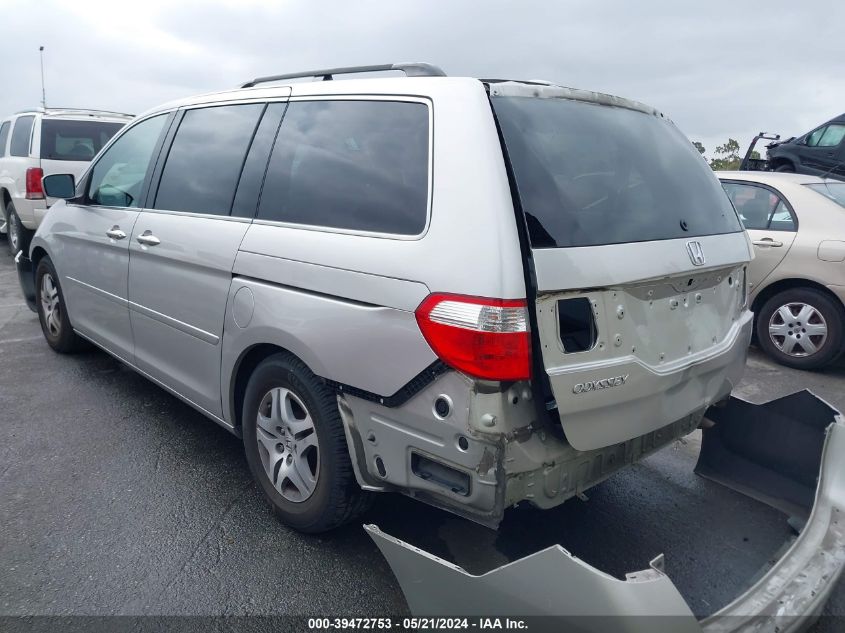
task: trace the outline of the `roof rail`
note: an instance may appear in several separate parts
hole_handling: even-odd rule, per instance
[[[49,107],[42,111],[46,114],[71,113],[97,115],[113,115],[133,117],[136,115],[115,111],[84,108],[62,107]]]
[[[83,108],[61,107],[50,107],[48,108],[38,107],[36,108],[26,109],[14,113],[15,115],[22,114],[38,113],[45,114],[53,114],[70,113],[96,115],[116,115],[121,116],[134,117],[135,115],[127,113],[105,110],[100,110]]]
[[[322,77],[323,81],[332,80],[334,74],[349,74],[388,71],[402,71],[409,77],[418,77],[422,76],[433,77],[443,77],[447,74],[438,67],[427,63],[419,62],[411,62],[407,63],[400,63],[364,66],[343,67],[329,69],[308,71],[257,78],[240,86],[242,88],[249,88],[261,83],[265,83],[297,78],[314,77]]]

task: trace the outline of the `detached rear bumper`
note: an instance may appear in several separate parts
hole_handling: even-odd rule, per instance
[[[648,570],[628,574],[625,581],[614,578],[576,558],[556,545],[478,576],[381,532],[376,526],[364,526],[392,567],[414,615],[555,616],[535,630],[646,631],[728,633],[798,632],[813,624],[845,567],[845,460],[845,424],[839,414],[828,407],[830,422],[818,437],[821,446],[815,499],[805,527],[779,561],[748,590],[723,609],[699,622],[663,569],[662,555],[655,559]],[[729,449],[737,460],[751,462],[759,456],[758,446],[740,447],[734,442]],[[733,418],[723,415],[720,423],[725,428],[747,424],[740,416],[747,404],[743,403]],[[807,425],[806,416],[794,418],[802,433]],[[796,403],[790,396],[781,400],[784,408]],[[776,410],[782,403],[773,401],[769,410]],[[739,402],[733,398],[728,410]],[[808,426],[818,426],[820,418]]]
[[[37,312],[35,297],[35,284],[33,266],[31,260],[25,256],[24,251],[19,251],[15,257],[15,260],[20,286],[25,299],[28,306],[32,311]]]

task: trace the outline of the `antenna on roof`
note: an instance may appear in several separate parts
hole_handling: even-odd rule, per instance
[[[42,98],[42,108],[46,110],[46,97],[44,75],[44,47],[43,45],[39,47],[40,54],[41,72]]]

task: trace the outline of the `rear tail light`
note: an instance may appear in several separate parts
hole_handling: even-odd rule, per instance
[[[437,356],[447,364],[473,377],[491,380],[525,380],[531,377],[531,343],[528,328],[527,304],[525,300],[503,300],[447,294],[431,294],[423,301],[415,313],[421,332]]]
[[[42,168],[28,168],[26,171],[25,182],[26,188],[25,199],[45,199],[42,181],[44,175]]]

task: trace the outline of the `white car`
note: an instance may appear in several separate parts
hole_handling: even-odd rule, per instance
[[[44,176],[55,173],[72,173],[78,179],[87,168],[91,160],[108,141],[133,117],[127,114],[94,110],[68,109],[41,109],[17,113],[0,121],[0,203],[3,214],[0,220],[0,231],[7,234],[12,254],[26,248],[32,235],[53,201],[45,198],[41,181]]]

